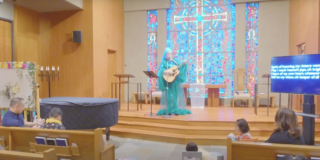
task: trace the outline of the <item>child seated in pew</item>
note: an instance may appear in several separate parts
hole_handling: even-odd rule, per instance
[[[236,133],[240,134],[238,135],[240,136],[236,136],[233,134],[232,133],[228,135],[228,138],[232,138],[230,139],[239,141],[245,139],[252,139],[252,137],[249,132],[250,130],[250,128],[246,120],[242,118],[243,119],[239,119],[236,121],[235,128]]]
[[[239,119],[236,121],[235,130],[235,131],[241,135],[237,136],[236,135],[236,140],[241,141],[239,140],[246,139],[252,139],[252,137],[249,132],[250,130],[250,128],[246,120],[242,118],[243,119]]]
[[[61,121],[62,119],[63,114],[61,110],[58,108],[54,108],[50,111],[49,116],[49,117],[46,121],[40,128],[45,129],[59,129],[64,130],[65,128],[62,123]]]

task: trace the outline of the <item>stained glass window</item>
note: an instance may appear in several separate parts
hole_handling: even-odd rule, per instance
[[[167,46],[171,48],[176,58],[183,60],[190,58],[188,61],[188,83],[202,82],[206,84],[226,84],[228,88],[220,90],[220,98],[232,98],[233,94],[233,75],[235,64],[234,65],[235,39],[235,5],[231,4],[231,0],[171,0],[171,8],[167,10]]]
[[[259,3],[247,3],[246,6],[246,45],[245,64],[246,71],[245,72],[246,76],[245,80],[247,89],[251,92],[252,96],[254,93],[254,84],[257,83],[258,73],[258,19]]]
[[[148,71],[154,71],[154,73],[157,69],[157,26],[158,28],[157,21],[157,11],[148,11],[147,14],[148,32]],[[155,90],[157,83],[156,79],[149,79],[148,77],[148,90],[153,89],[151,90]]]

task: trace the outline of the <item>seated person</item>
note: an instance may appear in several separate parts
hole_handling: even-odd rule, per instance
[[[11,127],[32,127],[36,125],[37,125],[37,123],[24,121],[23,113],[24,105],[22,101],[23,101],[23,98],[15,97],[17,98],[13,98],[10,103],[10,107],[7,111],[3,117],[2,122],[2,126]]]
[[[49,116],[50,117],[46,120],[45,124],[44,124],[39,128],[46,129],[59,129],[64,130],[65,128],[62,123],[61,121],[62,119],[63,114],[61,110],[58,108],[54,108],[50,111]]]
[[[239,119],[236,121],[235,130],[235,131],[241,135],[237,136],[236,135],[236,140],[241,141],[239,140],[246,139],[252,139],[252,137],[249,132],[250,130],[249,126],[248,125],[248,124],[245,119]]]
[[[186,147],[186,150],[187,152],[192,151],[197,152],[198,150],[198,148],[196,144],[192,142],[189,142]]]
[[[302,134],[302,130],[300,126],[299,125],[297,117],[294,111],[288,108],[282,108],[277,111],[275,118],[275,122],[276,128],[270,137],[266,142],[269,143],[292,144],[303,145],[305,144]]]

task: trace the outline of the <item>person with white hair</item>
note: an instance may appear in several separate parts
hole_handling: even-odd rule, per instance
[[[2,126],[11,127],[32,127],[39,124],[36,124],[38,123],[24,121],[23,112],[24,106],[23,102],[23,98],[17,97],[15,98],[13,98],[10,103],[10,107],[7,111],[3,117],[2,122]]]
[[[182,115],[191,114],[191,111],[186,109],[186,108],[184,91],[181,85],[187,81],[187,61],[180,62],[179,60],[174,58],[172,52],[170,48],[166,48],[163,54],[161,62],[157,76],[159,77],[158,81],[158,85],[159,83],[158,89],[162,91],[162,95],[160,103],[160,109],[157,113],[157,115],[163,115],[167,114],[176,115]],[[177,66],[181,66],[179,69],[180,74],[177,77],[173,82],[169,83],[167,83],[163,77],[163,75],[170,75],[174,74],[166,70],[170,68],[175,65]]]

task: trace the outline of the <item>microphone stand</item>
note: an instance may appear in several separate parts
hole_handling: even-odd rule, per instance
[[[168,91],[168,87],[169,89],[168,84],[168,80],[167,82],[167,89],[166,87],[167,93],[167,100],[166,111],[166,115],[163,116],[163,118],[171,118],[170,114],[169,116],[168,113],[168,104],[169,106],[168,101],[169,96]],[[167,70],[168,68],[168,59],[167,61]],[[167,75],[167,80],[168,78],[168,73]]]

